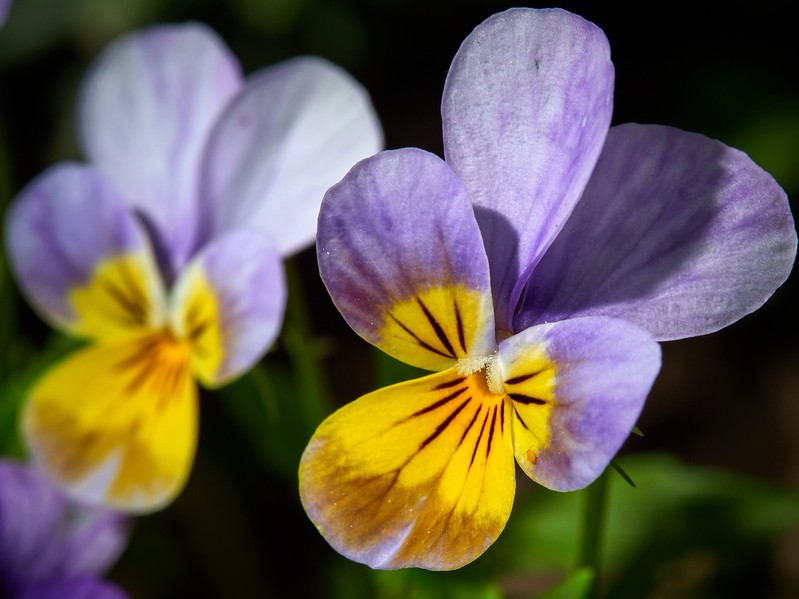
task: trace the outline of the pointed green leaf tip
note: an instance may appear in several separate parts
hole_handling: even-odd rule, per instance
[[[633,488],[637,488],[636,484],[623,468],[615,460],[611,460],[610,466]]]
[[[593,569],[587,567],[578,569],[571,573],[563,580],[543,593],[539,595],[539,599],[586,599],[589,595],[594,577]]]

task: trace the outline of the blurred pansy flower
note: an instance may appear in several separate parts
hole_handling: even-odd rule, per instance
[[[126,545],[129,525],[128,519],[113,511],[81,506],[69,500],[45,477],[31,467],[6,460],[0,460],[0,596],[16,599],[122,599],[127,595],[111,583],[102,581],[98,577],[114,563]]]
[[[219,386],[254,365],[274,339],[282,322],[285,294],[281,258],[313,242],[318,207],[325,190],[344,175],[352,163],[377,151],[382,141],[379,125],[365,91],[342,70],[318,58],[297,58],[242,78],[239,64],[212,31],[199,24],[157,27],[128,35],[110,46],[86,75],[78,103],[78,133],[89,164],[57,164],[35,179],[17,196],[5,225],[11,262],[21,288],[43,317],[63,331],[89,339],[90,344],[51,369],[32,389],[24,414],[24,434],[35,462],[70,493],[84,501],[139,513],[159,508],[172,499],[184,485],[194,457],[198,421],[196,379],[207,387]]]
[[[320,211],[317,246],[321,274],[335,303],[353,329],[390,356],[437,373],[373,392],[338,410],[320,425],[302,457],[299,486],[305,510],[324,536],[342,555],[377,568],[454,569],[474,560],[498,537],[510,515],[515,489],[515,461],[529,477],[548,488],[565,492],[587,486],[604,470],[633,427],[660,366],[659,341],[704,334],[726,326],[759,307],[787,277],[796,252],[796,236],[786,196],[771,177],[740,152],[708,138],[666,127],[631,124],[610,128],[614,74],[607,38],[595,25],[563,10],[513,9],[485,20],[462,44],[448,73],[442,104],[446,161],[419,149],[388,150],[359,163],[326,194]]]

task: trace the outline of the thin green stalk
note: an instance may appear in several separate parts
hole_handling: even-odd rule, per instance
[[[606,511],[608,486],[608,472],[606,471],[584,491],[584,503],[581,550],[578,566],[591,568],[594,573],[593,582],[588,597],[596,599],[601,596],[602,578],[600,574],[601,570],[601,553],[605,515]]]
[[[321,364],[318,339],[314,336],[310,313],[296,264],[292,259],[285,263],[288,294],[285,320],[282,335],[282,339],[294,370],[295,384],[299,395],[295,399],[297,407],[301,412],[309,436],[316,427],[331,411],[331,403],[325,374]]]

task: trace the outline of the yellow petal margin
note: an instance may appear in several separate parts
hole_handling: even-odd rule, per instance
[[[200,266],[195,262],[184,274],[173,300],[172,327],[176,335],[188,342],[191,350],[191,365],[193,374],[207,387],[217,386],[222,382],[218,380],[217,374],[224,361],[225,355],[225,340],[223,336],[219,304],[214,290]]]
[[[309,516],[332,546],[343,555],[375,568],[389,569],[413,566],[436,570],[456,569],[480,556],[501,533],[510,514],[515,491],[515,476],[509,402],[488,390],[483,372],[465,376],[453,369],[379,390],[339,409],[320,425],[304,454],[300,468],[301,499]]]
[[[122,342],[83,349],[54,367],[32,390],[23,418],[24,433],[35,461],[73,495],[85,501],[134,512],[147,512],[160,508],[175,496],[185,484],[195,452],[197,428],[197,391],[189,371],[189,349],[186,343],[175,340],[166,331],[140,335]]]

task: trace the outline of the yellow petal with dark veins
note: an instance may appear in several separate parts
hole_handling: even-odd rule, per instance
[[[386,319],[376,345],[389,354],[411,365],[430,370],[443,370],[454,366],[457,361],[470,355],[480,355],[495,351],[492,299],[489,293],[471,289],[461,285],[442,285],[420,290],[415,295],[392,306],[386,310]]]
[[[511,363],[502,365],[503,388],[507,396],[511,401],[511,416],[515,458],[522,468],[531,478],[539,453],[549,445],[552,434],[550,423],[551,414],[555,404],[556,366],[547,356],[544,344],[536,346],[532,346],[517,359]]]
[[[301,497],[307,513],[334,548],[347,557],[377,568],[419,567],[437,570],[455,569],[479,557],[503,530],[512,506],[515,489],[515,471],[510,425],[510,405],[504,397],[490,393],[482,371],[465,376],[453,369],[379,390],[339,409],[320,425],[304,454],[300,468]]]
[[[140,334],[143,330],[160,328],[164,321],[164,295],[157,269],[149,253],[144,251],[138,253],[116,256],[100,262],[95,269],[92,278],[86,285],[74,288],[68,296],[76,317],[72,330],[76,334],[102,341],[113,341],[123,337]]]
[[[156,332],[80,350],[45,374],[32,391],[24,415],[24,432],[35,461],[71,494],[85,501],[134,512],[153,511],[169,501],[184,487],[195,452],[197,425],[197,391],[189,371],[189,349],[187,344],[176,340],[165,332]]]

